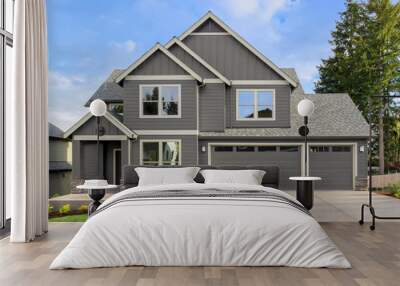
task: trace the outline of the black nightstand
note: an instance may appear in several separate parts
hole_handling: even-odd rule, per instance
[[[304,177],[290,177],[289,180],[296,181],[297,185],[296,192],[296,198],[299,202],[303,204],[303,206],[309,210],[312,209],[313,205],[313,196],[314,198],[313,189],[313,182],[321,180],[321,179],[322,178],[318,177],[302,176]]]

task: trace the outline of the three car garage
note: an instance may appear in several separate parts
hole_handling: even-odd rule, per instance
[[[277,165],[280,169],[280,188],[286,190],[295,189],[295,184],[287,179],[291,176],[297,176],[305,173],[302,164],[304,161],[303,143],[284,143],[279,144],[267,143],[253,143],[249,144],[245,143],[209,143],[209,154],[208,163],[212,165],[222,166],[235,165],[249,166],[254,165]],[[311,143],[309,147],[309,174],[313,176],[319,176],[323,180],[315,183],[315,190],[352,190],[354,185],[354,179],[356,172],[357,159],[355,152],[357,151],[356,144],[352,143],[333,144],[325,143]]]

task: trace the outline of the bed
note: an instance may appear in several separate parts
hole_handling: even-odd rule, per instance
[[[135,166],[125,166],[123,173],[124,190],[106,200],[81,228],[72,240],[50,265],[50,269],[109,267],[141,265],[148,266],[272,266],[350,268],[349,262],[307,210],[291,196],[277,189],[279,182],[279,169],[275,166],[253,166],[248,168],[266,170],[261,185],[229,184],[205,184],[201,175],[197,175],[194,183],[145,186],[138,186],[138,177],[135,171]],[[203,170],[216,167],[202,166]],[[234,167],[225,169],[239,169]]]

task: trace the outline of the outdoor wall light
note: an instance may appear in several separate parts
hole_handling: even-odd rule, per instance
[[[309,132],[308,126],[308,117],[312,115],[314,111],[314,105],[312,101],[307,99],[302,99],[298,104],[297,108],[299,115],[304,117],[304,125],[299,128],[299,134],[304,137],[305,151],[306,149],[305,156],[305,166],[306,174],[304,175],[308,176],[309,175],[308,156],[308,145],[307,136]]]
[[[365,150],[365,146],[363,145],[362,144],[359,148],[360,153],[361,152],[364,152]]]
[[[206,146],[203,145],[201,148],[201,152],[205,153],[206,151]]]
[[[102,100],[101,99],[97,99],[92,102],[91,103],[89,108],[92,115],[96,116],[97,128],[96,132],[97,134],[97,171],[98,179],[101,179],[102,177],[100,173],[100,168],[99,159],[100,155],[99,144],[100,131],[102,134],[100,135],[104,135],[104,130],[100,130],[100,117],[105,115],[107,111],[107,107],[106,103]]]

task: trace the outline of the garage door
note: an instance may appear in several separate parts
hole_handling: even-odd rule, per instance
[[[218,166],[235,166],[264,165],[277,165],[280,169],[280,188],[285,190],[290,189],[295,190],[295,183],[287,179],[291,176],[299,176],[301,173],[301,146],[292,146],[234,146],[224,145],[224,146],[219,145],[217,146],[212,146],[211,163]]]
[[[349,190],[353,189],[353,153],[352,146],[310,146],[310,153],[309,151],[310,159],[310,176],[318,176],[322,178],[322,181],[316,182],[315,187],[316,190]]]

